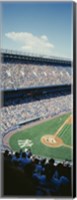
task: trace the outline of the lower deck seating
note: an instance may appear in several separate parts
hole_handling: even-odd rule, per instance
[[[3,171],[4,175],[3,186],[3,195],[6,196],[15,196],[19,197],[22,196],[27,197],[25,196],[32,197],[47,197],[45,196],[52,197],[68,197],[66,196],[71,197],[72,193],[71,188],[71,180],[72,166],[68,161],[68,165],[66,161],[64,162],[59,162],[57,165],[55,160],[51,158],[50,160],[43,158],[37,158],[36,156],[32,155],[30,148],[27,152],[23,152],[21,151],[14,154],[10,153],[7,149],[2,155],[3,161]]]

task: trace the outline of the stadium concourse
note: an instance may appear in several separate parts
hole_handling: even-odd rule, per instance
[[[14,153],[9,150],[10,152],[7,151],[8,147],[3,144],[1,148],[4,165],[4,189],[3,193],[8,196],[11,195],[41,196],[71,196],[72,191],[71,190],[71,173],[72,167],[71,162],[67,162],[67,161],[57,164],[54,158],[49,159],[43,158],[39,158],[33,154],[30,150],[26,152],[18,152]],[[45,119],[58,115],[62,113],[66,113],[71,112],[72,106],[71,98],[72,94],[63,93],[63,91],[57,94],[57,96],[51,94],[51,92],[45,92],[39,95],[34,95],[32,94],[28,97],[23,94],[23,98],[18,96],[16,99],[9,96],[9,100],[6,100],[6,105],[3,104],[1,108],[1,128],[2,142],[4,137],[7,133],[11,133],[12,130],[19,128],[19,125],[23,122],[29,121],[31,119]],[[33,86],[38,90],[38,86],[63,85],[68,85],[72,83],[71,76],[72,71],[70,66],[66,67],[53,65],[34,64],[28,63],[23,64],[12,62],[13,63],[3,62],[2,65],[1,88],[2,92],[10,89],[12,94],[12,89],[17,90],[20,88],[29,88]],[[55,95],[55,89],[54,92]]]

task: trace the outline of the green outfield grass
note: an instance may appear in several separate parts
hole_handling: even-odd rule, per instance
[[[66,159],[72,160],[72,158],[71,154],[72,148],[70,148],[63,146],[55,148],[49,147],[41,143],[41,137],[45,135],[49,134],[53,135],[62,125],[65,121],[70,115],[70,113],[68,113],[63,115],[62,115],[45,122],[41,124],[31,127],[19,132],[16,132],[16,134],[12,135],[9,141],[10,146],[13,151],[17,151],[21,149],[22,147],[23,151],[29,148],[31,149],[33,154],[50,158],[53,157],[53,158],[61,160]],[[72,137],[71,124],[66,124],[62,129],[58,135],[58,137],[62,138],[63,142],[66,144],[71,146],[72,144],[71,139]]]

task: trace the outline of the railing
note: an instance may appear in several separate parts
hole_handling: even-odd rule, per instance
[[[61,57],[51,56],[39,54],[37,54],[26,52],[14,50],[5,49],[1,49],[1,53],[4,54],[10,54],[23,56],[34,57],[40,58],[38,57],[43,58],[57,60],[59,60],[67,62],[71,62],[73,61],[69,58],[65,58]]]

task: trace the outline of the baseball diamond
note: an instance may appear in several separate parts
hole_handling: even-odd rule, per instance
[[[24,130],[20,130],[16,132],[13,134],[7,134],[7,140],[6,139],[6,135],[4,138],[4,142],[7,141],[7,145],[9,145],[12,150],[15,151],[19,151],[21,148],[24,152],[25,151],[29,148],[31,149],[32,153],[39,156],[51,158],[52,157],[59,160],[63,160],[65,159],[72,160],[72,148],[73,150],[72,143],[72,137],[73,133],[72,128],[73,119],[70,113],[67,113],[60,115],[50,119],[46,121],[46,120],[41,123],[41,122],[35,124],[29,127],[26,127],[26,125]]]

